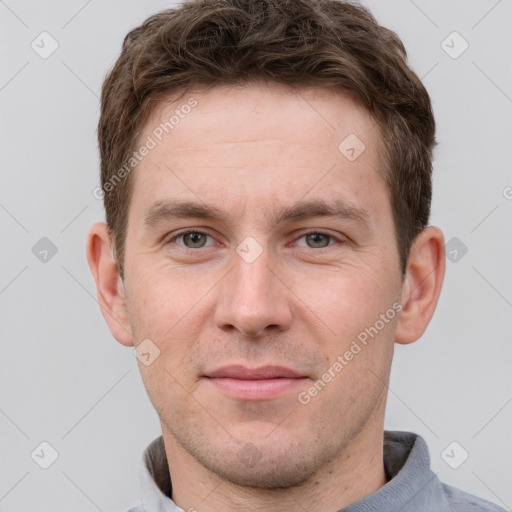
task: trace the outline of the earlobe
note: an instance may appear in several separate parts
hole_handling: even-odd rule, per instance
[[[110,236],[106,224],[102,223],[96,223],[90,229],[87,244],[87,259],[95,281],[97,290],[97,295],[101,311],[114,337],[122,344],[128,346],[134,345],[126,304],[124,286],[120,276],[118,265],[115,259]]]
[[[402,310],[398,318],[395,339],[396,343],[405,344],[414,342],[422,335],[431,319],[435,310],[440,294],[444,277],[445,266],[444,239],[442,232],[437,227],[427,227],[416,238],[411,248],[406,273],[402,290]]]

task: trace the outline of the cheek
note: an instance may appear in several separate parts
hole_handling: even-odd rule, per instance
[[[331,280],[327,291],[323,294],[318,293],[317,303],[323,305],[318,310],[318,315],[329,328],[329,335],[322,339],[314,338],[318,349],[322,351],[324,356],[324,373],[320,377],[321,381],[326,383],[325,388],[321,382],[317,387],[322,391],[310,390],[318,394],[314,404],[319,409],[325,409],[325,404],[335,403],[340,406],[332,409],[331,414],[346,422],[349,413],[355,422],[358,417],[366,417],[381,398],[385,388],[393,353],[395,328],[397,319],[397,311],[393,308],[394,294],[381,286],[377,286],[374,281],[356,273],[343,279]]]
[[[170,331],[180,327],[181,322],[187,318],[195,315],[203,297],[209,288],[207,279],[197,272],[180,272],[180,268],[174,268],[165,263],[151,264],[147,262],[133,269],[134,278],[131,283],[130,290],[131,317],[136,319],[138,328],[159,338],[165,338]],[[189,327],[193,327],[196,322],[189,322]]]
[[[317,319],[314,325],[324,324],[328,337],[345,343],[357,336],[364,329],[371,326],[379,319],[380,315],[389,309],[399,295],[399,288],[392,284],[386,276],[384,271],[376,266],[368,265],[345,265],[327,272],[310,272],[307,276],[295,281],[294,291],[300,299],[300,308],[304,311],[314,315]]]
[[[146,264],[131,268],[133,278],[129,289],[130,301],[129,313],[133,331],[137,344],[146,339],[151,340],[158,347],[159,353],[158,358],[149,367],[139,363],[141,374],[152,399],[158,401],[159,395],[164,401],[166,395],[175,396],[180,393],[181,386],[187,389],[194,384],[195,366],[197,362],[197,345],[203,331],[207,328],[212,306],[207,293],[213,288],[207,273],[191,272],[175,267],[171,268],[168,263]]]

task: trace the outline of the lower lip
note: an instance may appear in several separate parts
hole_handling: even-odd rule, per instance
[[[275,398],[286,392],[297,388],[298,386],[303,385],[306,378],[278,378],[268,379],[246,380],[230,378],[208,378],[207,380],[230,396],[241,399],[248,400],[263,400]]]

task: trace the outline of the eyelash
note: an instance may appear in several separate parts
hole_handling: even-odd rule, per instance
[[[174,235],[163,244],[168,245],[174,242],[179,238],[191,233],[205,235],[213,238],[209,233],[195,229],[190,229],[178,233]],[[337,243],[342,243],[345,241],[329,233],[316,230],[315,229],[302,233],[297,239],[297,240],[309,235],[316,234],[325,236],[330,238],[330,240],[333,240]],[[200,249],[204,249],[211,246],[202,247],[196,248],[190,248],[183,245],[177,244],[182,249],[189,251],[197,252]],[[330,244],[326,247],[314,248],[308,247],[318,252],[327,249],[336,244]]]

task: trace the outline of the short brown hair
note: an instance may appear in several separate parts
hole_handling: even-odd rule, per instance
[[[152,16],[125,36],[120,56],[103,84],[98,134],[101,163],[101,178],[107,222],[122,277],[128,213],[133,179],[130,174],[108,188],[135,149],[141,131],[154,105],[172,92],[183,91],[192,86],[204,86],[208,89],[217,85],[234,84],[263,80],[286,85],[292,88],[331,87],[349,94],[372,114],[380,127],[380,144],[384,157],[382,172],[388,185],[401,267],[404,273],[412,243],[429,221],[432,187],[432,151],[435,145],[435,124],[429,95],[417,75],[408,67],[406,50],[396,33],[378,24],[367,8],[342,0],[190,0],[176,8],[165,10]]]

